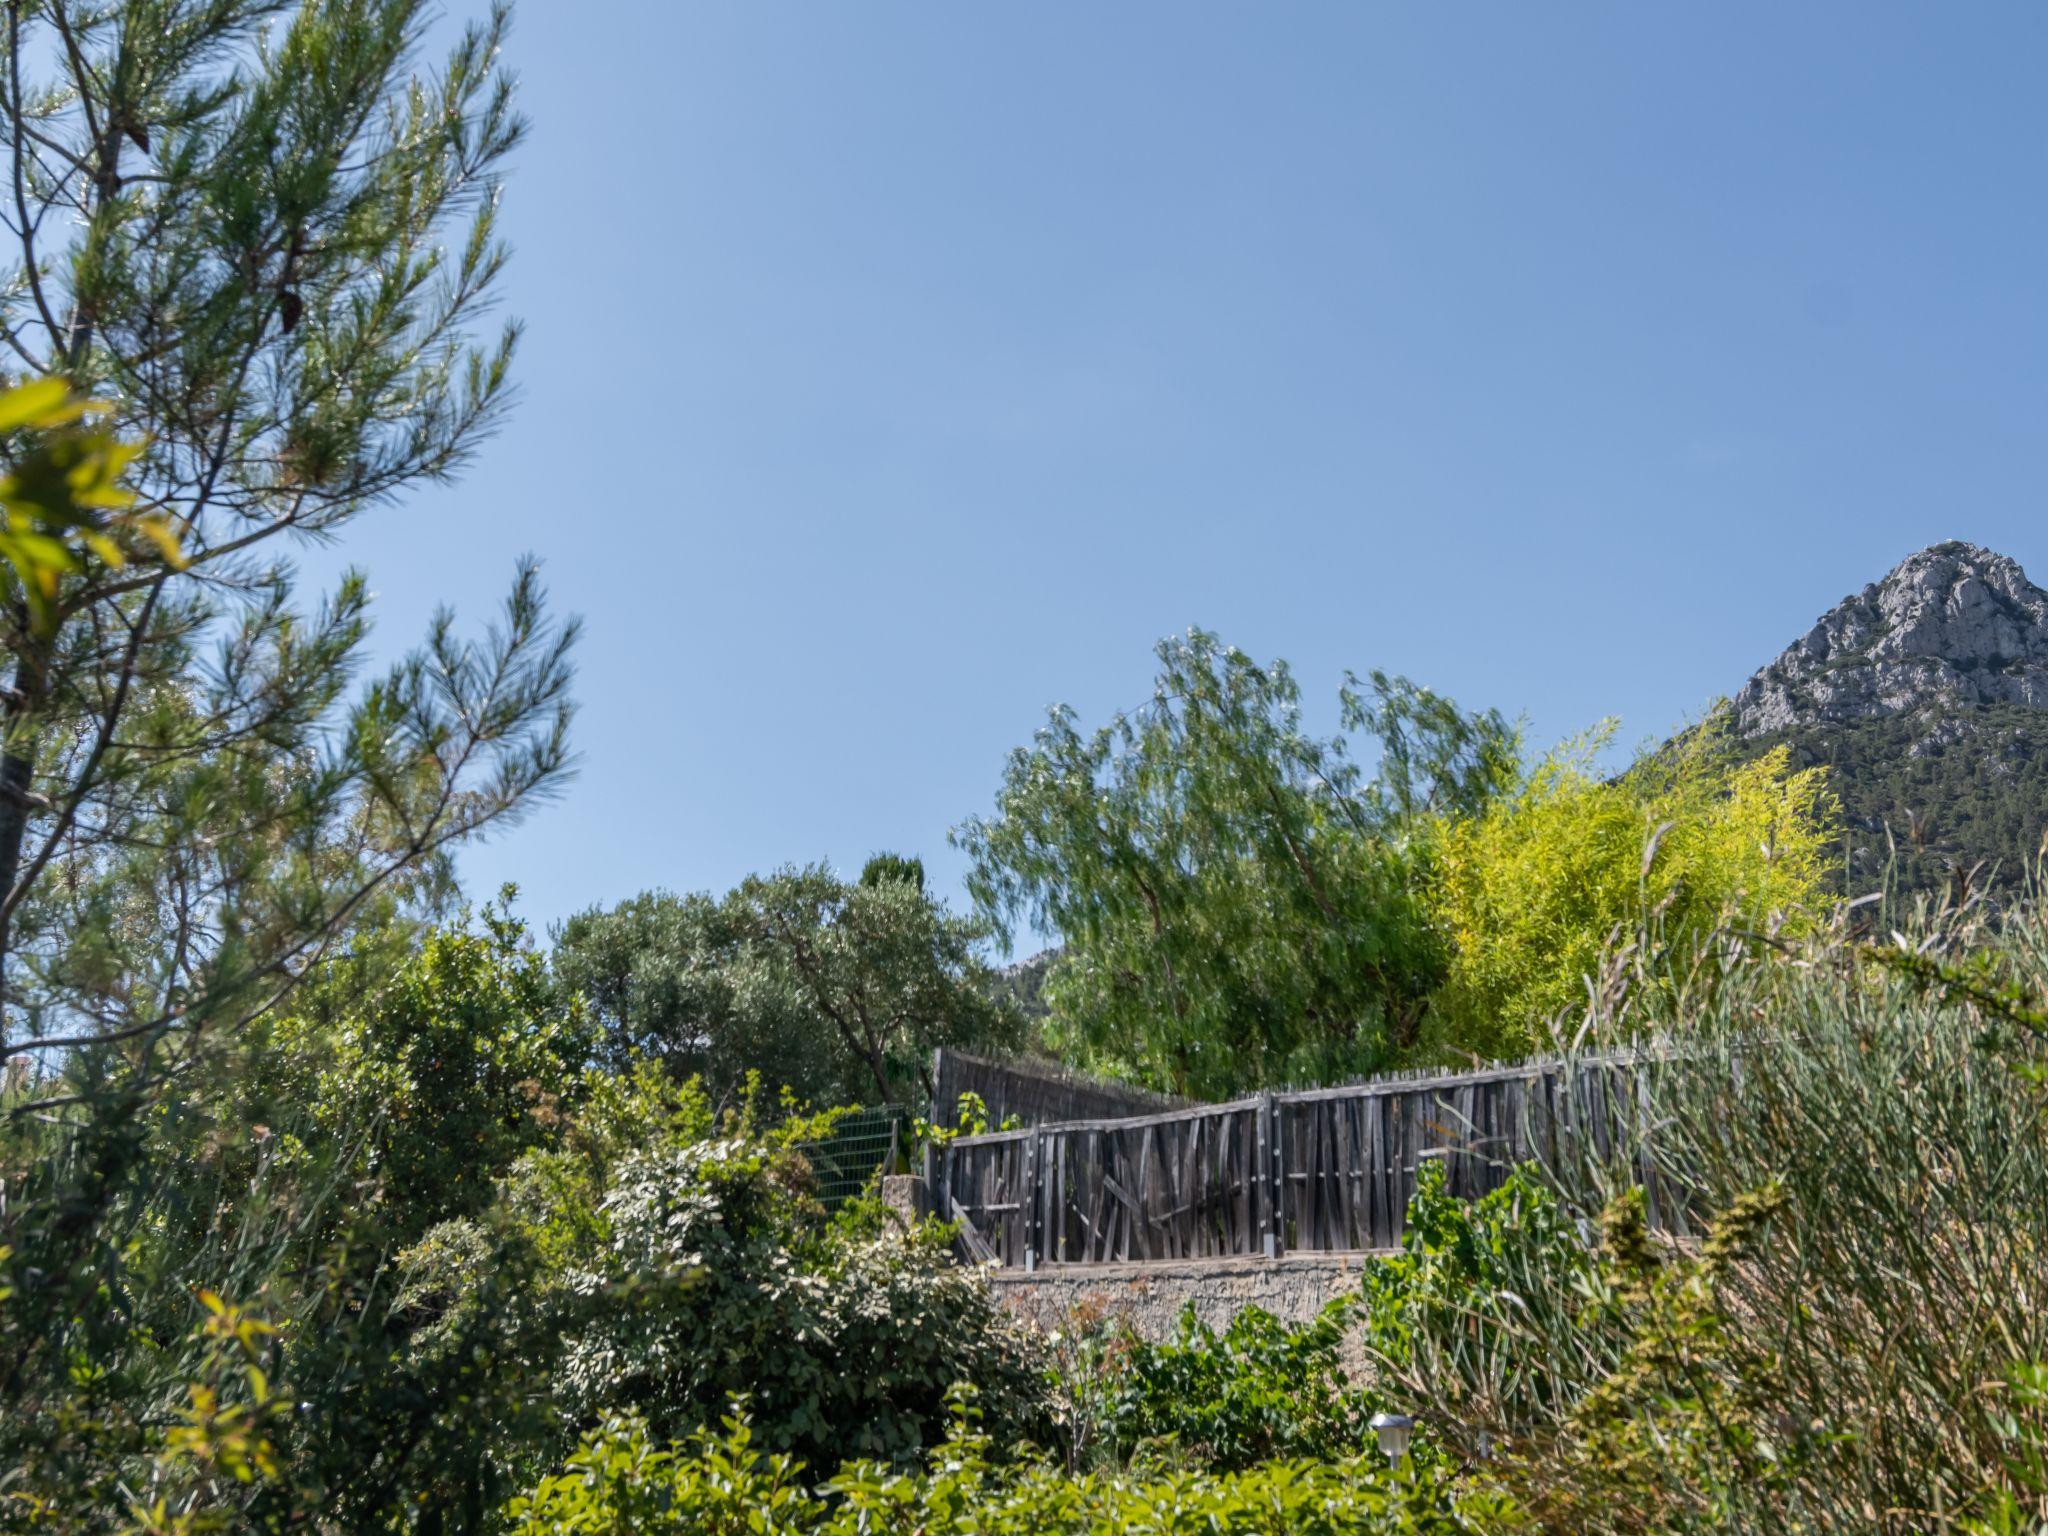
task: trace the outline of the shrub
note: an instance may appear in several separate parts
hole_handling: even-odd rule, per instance
[[[1597,1265],[1571,1219],[1531,1168],[1514,1170],[1503,1185],[1474,1202],[1451,1197],[1440,1161],[1420,1165],[1404,1228],[1402,1253],[1369,1264],[1364,1272],[1358,1306],[1364,1350],[1394,1380],[1428,1396],[1430,1429],[1468,1455],[1478,1454],[1478,1432],[1518,1431],[1558,1406],[1559,1394],[1571,1388],[1546,1348],[1557,1335],[1596,1321],[1577,1304],[1590,1295]],[[1566,1310],[1567,1316],[1537,1319],[1533,1309],[1549,1304]],[[1587,1372],[1574,1361],[1581,1385]]]
[[[1382,1371],[1382,1387],[1415,1409],[1444,1450],[1506,1495],[1542,1530],[1563,1533],[1793,1529],[1784,1521],[1811,1438],[1781,1424],[1775,1409],[1773,1360],[1747,1343],[1724,1302],[1722,1285],[1774,1207],[1774,1196],[1742,1202],[1714,1230],[1698,1256],[1668,1250],[1649,1235],[1640,1190],[1619,1195],[1603,1212],[1597,1245],[1582,1239],[1549,1195],[1524,1171],[1488,1198],[1468,1206],[1445,1197],[1440,1174],[1420,1181],[1404,1253],[1368,1271],[1365,1289],[1368,1350]]]
[[[1682,1036],[1683,1048],[1649,1063],[1643,1147],[1668,1211],[1688,1217],[1695,1236],[1681,1243],[1650,1231],[1641,1190],[1613,1184],[1613,1170],[1559,1170],[1557,1189],[1503,1210],[1432,1211],[1428,1185],[1408,1252],[1368,1280],[1368,1333],[1385,1385],[1443,1430],[1445,1441],[1512,1493],[1543,1530],[1578,1533],[1765,1529],[1794,1533],[2034,1530],[2048,1514],[2043,1398],[2033,1366],[2048,1355],[2048,1132],[2043,1096],[2048,1067],[2048,925],[2021,910],[1995,922],[1980,912],[1919,914],[1877,947],[1847,925],[1799,942],[1659,953],[1641,944],[1596,1000],[1594,1029]]]
[[[1339,1352],[1356,1310],[1349,1298],[1336,1300],[1309,1324],[1289,1325],[1256,1306],[1238,1312],[1221,1334],[1198,1319],[1191,1303],[1180,1316],[1175,1337],[1162,1343],[1142,1340],[1120,1323],[1086,1336],[1064,1371],[1075,1460],[1128,1462],[1141,1453],[1176,1452],[1212,1470],[1237,1470],[1283,1458],[1330,1460],[1372,1449],[1370,1396],[1348,1379]]]
[[[561,1472],[507,1508],[513,1536],[619,1536],[671,1532],[702,1536],[1097,1536],[1201,1533],[1205,1536],[1336,1536],[1340,1533],[1435,1536],[1509,1529],[1509,1510],[1500,1500],[1474,1492],[1457,1497],[1441,1479],[1425,1474],[1396,1475],[1369,1461],[1275,1462],[1238,1474],[1065,1474],[1043,1463],[997,1466],[989,1439],[964,1415],[921,1467],[909,1468],[868,1461],[847,1465],[815,1491],[805,1488],[803,1465],[761,1449],[745,1417],[728,1417],[723,1433],[706,1432],[657,1450],[641,1420],[615,1417],[586,1439]]]
[[[1757,927],[1783,920],[1797,927],[1822,905],[1834,807],[1820,770],[1792,771],[1783,748],[1745,765],[1728,765],[1708,731],[1662,758],[1646,759],[1618,781],[1599,778],[1590,759],[1599,738],[1543,761],[1517,789],[1473,815],[1448,820],[1436,838],[1435,910],[1454,950],[1447,979],[1434,1005],[1431,1039],[1466,1053],[1511,1057],[1543,1046],[1545,1023],[1586,1003],[1586,981],[1616,938],[1653,923],[1660,940],[1686,947],[1715,931],[1730,914]]]
[[[935,1441],[945,1420],[945,1393],[956,1381],[976,1382],[1007,1439],[1047,1436],[1043,1384],[1025,1335],[997,1310],[980,1278],[951,1261],[940,1228],[900,1235],[828,1221],[808,1192],[806,1169],[796,1154],[760,1138],[732,1137],[630,1156],[616,1170],[602,1206],[608,1233],[599,1252],[567,1282],[588,1316],[567,1342],[558,1393],[573,1418],[587,1423],[612,1410],[638,1411],[664,1439],[714,1425],[736,1393],[747,1396],[761,1443],[825,1466],[853,1456],[902,1458]]]
[[[801,1486],[802,1465],[789,1456],[758,1451],[751,1426],[744,1418],[728,1417],[722,1434],[699,1430],[682,1443],[663,1448],[650,1439],[644,1419],[632,1414],[608,1414],[567,1459],[563,1471],[543,1479],[530,1495],[513,1500],[505,1512],[512,1536],[630,1536],[666,1530],[701,1536],[770,1536],[818,1529],[825,1507]]]
[[[1822,1449],[1797,1490],[1811,1530],[1869,1529],[1868,1509],[1884,1510],[1890,1530],[1940,1529],[2011,1486],[2006,1430],[2011,1404],[1996,1386],[2048,1353],[2048,1130],[2040,1072],[2048,1054],[2039,1000],[2048,993],[2048,929],[2038,912],[2017,911],[1998,922],[1979,912],[1923,914],[1880,947],[1865,946],[1847,927],[1802,945],[1785,958],[1737,966],[1687,1011],[1688,1052],[1655,1083],[1653,1154],[1663,1177],[1688,1189],[1701,1209],[1725,1209],[1765,1186],[1777,1191],[1769,1241],[1719,1281],[1754,1348],[1776,1360],[1782,1415],[1814,1430]],[[1619,1022],[1658,1028],[1663,1011],[1658,988],[1636,989],[1642,1019]]]
[[[504,1207],[534,1246],[545,1268],[560,1278],[609,1242],[611,1228],[604,1201],[614,1172],[630,1157],[710,1140],[714,1132],[714,1117],[699,1079],[676,1080],[663,1063],[642,1058],[615,1071],[586,1067],[576,1091],[578,1108],[547,1142],[528,1151],[511,1169],[500,1192]]]
[[[596,1036],[580,1001],[562,1000],[518,921],[488,906],[471,922],[432,932],[393,965],[388,946],[372,944],[333,963],[296,999],[293,1014],[277,1026],[278,1056],[271,1064],[285,1091],[314,1120],[313,1136],[330,1147],[352,1146],[361,1178],[400,1240],[412,1240],[436,1221],[478,1215],[495,1200],[495,1182],[523,1152],[550,1141],[583,1081],[578,1075]]]
[[[424,936],[372,934],[294,997],[292,1018],[244,1032],[160,1102],[109,1088],[84,1056],[72,1065],[92,1111],[74,1128],[14,1117],[0,1126],[0,1245],[12,1249],[0,1287],[0,1497],[51,1501],[86,1528],[104,1529],[137,1488],[158,1489],[170,1519],[204,1490],[208,1518],[227,1519],[225,1504],[281,1524],[315,1510],[341,1523],[400,1498],[477,1510],[493,1508],[526,1477],[499,1486],[504,1465],[535,1429],[530,1366],[539,1357],[529,1258],[492,1217],[496,1178],[519,1152],[557,1135],[581,1052],[574,1011],[558,1008],[516,926],[487,913],[482,922]],[[255,1408],[260,1397],[277,1475],[243,1481],[194,1473],[194,1448],[212,1444],[229,1409]],[[220,1367],[202,1291],[265,1328],[258,1363],[269,1395]],[[556,1456],[560,1441],[541,1437],[536,1454]],[[203,1413],[192,1388],[213,1394]]]

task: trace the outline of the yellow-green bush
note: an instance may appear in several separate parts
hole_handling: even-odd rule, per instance
[[[1820,769],[1794,771],[1783,748],[1746,763],[1730,762],[1713,733],[1704,731],[1617,779],[1601,780],[1590,763],[1598,737],[1550,755],[1514,790],[1474,815],[1445,822],[1436,832],[1435,908],[1452,949],[1449,976],[1434,1005],[1433,1041],[1466,1051],[1505,1057],[1541,1046],[1544,1022],[1585,1002],[1585,983],[1611,941],[1646,926],[1668,943],[1693,940],[1726,919],[1802,928],[1821,899],[1836,804]]]
[[[1474,1489],[1460,1493],[1433,1472],[1390,1473],[1375,1457],[1325,1462],[1274,1461],[1234,1474],[1159,1471],[1068,1475],[1048,1465],[997,1466],[989,1439],[963,1421],[920,1469],[851,1462],[828,1481],[811,1486],[803,1462],[760,1450],[743,1418],[661,1449],[638,1419],[620,1415],[587,1436],[563,1468],[505,1510],[512,1536],[643,1536],[669,1532],[711,1536],[1163,1536],[1453,1536],[1516,1529],[1507,1505]]]

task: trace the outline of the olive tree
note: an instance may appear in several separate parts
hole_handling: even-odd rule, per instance
[[[1023,1020],[1017,1009],[999,1000],[979,950],[991,933],[979,919],[955,914],[923,890],[918,862],[885,855],[849,882],[821,863],[752,877],[722,898],[653,892],[571,917],[556,934],[555,970],[564,985],[588,999],[600,1029],[599,1055],[618,1066],[643,1056],[663,1060],[678,1074],[700,1075],[715,1099],[730,1100],[757,1074],[764,1085],[816,1102],[910,1103],[931,1094],[929,1055],[939,1045],[1005,1050],[1022,1044]]]

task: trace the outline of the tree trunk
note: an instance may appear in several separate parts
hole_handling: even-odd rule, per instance
[[[896,1101],[885,1070],[883,1050],[880,1045],[871,1043],[868,1052],[868,1063],[884,1105],[894,1105]]]
[[[17,659],[13,687],[8,691],[0,717],[5,733],[5,750],[0,752],[0,904],[0,959],[0,1062],[8,1053],[13,1004],[8,984],[14,887],[20,870],[28,823],[30,818],[39,732],[32,718],[41,705],[48,681],[46,652],[34,642],[29,642]]]
[[[33,718],[47,699],[52,642],[25,635],[17,659],[13,686],[0,713],[6,740],[0,755],[0,903],[0,1009],[0,1063],[7,1057],[13,1004],[8,980],[11,956],[11,923],[27,828],[33,809],[32,796],[40,733]],[[99,232],[95,226],[120,192],[121,127],[110,115],[96,143],[88,175],[97,195],[84,211],[88,228],[86,247],[89,253]],[[96,317],[89,303],[75,301],[61,351],[60,369],[77,388],[90,353],[96,332]],[[82,72],[68,24],[60,12],[59,19],[75,73]],[[18,49],[20,13],[16,7],[10,47]]]

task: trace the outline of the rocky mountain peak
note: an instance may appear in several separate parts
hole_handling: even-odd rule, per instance
[[[1807,634],[1749,680],[1733,699],[1737,730],[1749,738],[1787,729],[1845,723],[1940,707],[1951,709],[2006,704],[2048,709],[2048,592],[2032,583],[2015,560],[1973,544],[1952,540],[1912,553],[1885,577],[1828,610]]]

